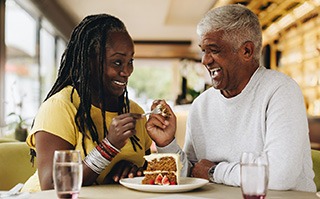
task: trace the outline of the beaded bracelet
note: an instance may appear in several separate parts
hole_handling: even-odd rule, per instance
[[[112,160],[114,156],[108,153],[102,146],[99,145],[95,147],[97,148],[97,149],[104,158],[110,161]]]
[[[111,144],[107,138],[105,138],[101,141],[104,142],[108,145],[107,146],[111,147],[109,148],[112,149],[117,153],[121,152],[120,151],[120,150],[116,148],[116,147]]]
[[[117,154],[121,151],[112,146],[110,142],[109,142],[106,138],[102,140],[101,144],[102,146],[106,151],[107,152],[112,156],[118,155]]]

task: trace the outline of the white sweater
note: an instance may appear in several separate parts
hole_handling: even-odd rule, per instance
[[[315,192],[316,188],[313,181],[314,173],[312,169],[312,163],[310,145],[308,133],[308,124],[303,96],[299,87],[294,80],[279,72],[260,67],[255,73],[243,91],[238,95],[232,98],[226,99],[218,90],[211,88],[202,93],[193,103],[188,116],[187,129],[183,153],[175,141],[163,148],[158,148],[158,152],[165,152],[172,151],[180,153],[184,166],[183,173],[186,177],[190,167],[190,162],[194,163],[202,159],[207,159],[214,162],[220,162],[215,169],[214,178],[216,183],[221,183],[234,186],[240,186],[240,156],[243,151],[267,152],[269,159],[269,189],[282,190],[297,190]]]

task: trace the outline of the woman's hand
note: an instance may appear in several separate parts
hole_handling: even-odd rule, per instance
[[[151,110],[152,110],[159,104],[160,104],[169,112],[170,116],[171,117],[164,117],[163,115],[159,114],[151,114],[146,124],[146,129],[150,137],[153,139],[157,146],[162,147],[163,147],[171,143],[174,138],[174,137],[176,130],[176,117],[169,105],[163,100],[155,100],[151,106]]]
[[[127,178],[139,177],[143,175],[143,168],[141,167],[139,167],[134,164],[130,162],[125,160],[121,160],[115,165],[114,166],[110,172],[106,177],[104,181],[104,182],[108,184],[113,183],[118,183],[120,179]]]
[[[136,132],[135,128],[137,119],[141,118],[141,114],[126,113],[118,116],[114,118],[113,119],[111,123],[107,137],[110,143],[118,149],[120,149],[125,145],[128,140],[129,137],[134,136]]]

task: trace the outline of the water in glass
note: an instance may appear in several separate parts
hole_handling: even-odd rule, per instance
[[[58,196],[58,198],[68,198],[77,199],[81,188],[82,182],[82,173],[83,175],[82,166],[82,162],[81,157],[79,151],[72,150],[70,151],[55,151],[54,158],[53,166],[53,170],[54,186]]]
[[[243,196],[244,199],[263,199],[266,197],[268,186],[268,159],[266,154],[257,154],[257,155],[253,153],[243,153],[241,159],[241,188]]]

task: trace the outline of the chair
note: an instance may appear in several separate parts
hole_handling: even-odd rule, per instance
[[[0,143],[9,142],[16,142],[18,141],[12,138],[2,137],[0,139]]]
[[[320,151],[318,150],[311,150],[312,152],[313,168],[313,169],[315,173],[314,181],[316,185],[317,189],[317,191],[320,191]]]
[[[3,143],[0,143],[0,190],[9,190],[14,186],[19,183],[25,183],[30,176],[34,174],[36,167],[33,167],[30,161],[29,148],[25,142],[7,142]]]

